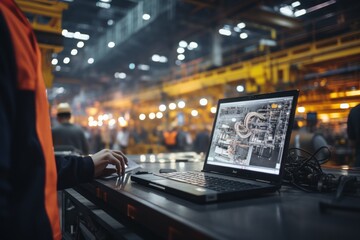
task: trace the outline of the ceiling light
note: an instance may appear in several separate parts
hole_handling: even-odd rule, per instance
[[[80,48],[84,47],[84,42],[80,41],[77,43],[77,47]]]
[[[55,69],[56,71],[60,71],[61,70],[61,66],[56,66]]]
[[[237,27],[241,29],[242,29],[246,27],[246,24],[243,22],[241,22],[237,24]]]
[[[119,78],[121,79],[125,79],[127,75],[125,74],[127,73],[122,72],[120,73],[119,74]]]
[[[175,63],[177,65],[181,65],[183,63],[179,60],[176,60]]]
[[[156,115],[157,118],[160,119],[163,117],[163,113],[161,112],[157,112]]]
[[[156,115],[154,114],[156,113],[151,112],[149,115],[149,119],[154,119]]]
[[[198,47],[198,44],[195,42],[190,42],[188,48],[191,48],[194,49]],[[191,49],[189,49],[189,50],[190,50]]]
[[[179,101],[177,106],[182,109],[183,108],[185,107],[185,102],[183,101]]]
[[[140,120],[145,120],[146,119],[146,115],[144,114],[140,114],[139,117]]]
[[[231,35],[231,31],[228,29],[221,28],[223,29],[219,29],[219,34],[227,36],[230,36]]]
[[[69,57],[65,57],[63,61],[64,64],[68,64],[70,62],[70,58]]]
[[[108,43],[108,47],[111,48],[115,47],[115,43],[111,41],[111,42]]]
[[[75,56],[76,54],[77,56],[78,50],[76,49],[72,49],[71,51],[71,55]]]
[[[293,10],[291,6],[286,6],[288,5],[281,7],[280,9],[280,13],[282,13],[284,15],[292,17],[294,14],[293,15]]]
[[[169,105],[169,109],[172,110],[176,109],[176,104],[174,103],[170,103]]]
[[[340,106],[341,109],[348,109],[349,108],[349,104],[347,103],[341,103]]]
[[[159,110],[163,112],[164,111],[166,110],[166,105],[162,104],[160,105],[159,106]]]
[[[180,54],[177,56],[178,60],[182,60],[181,61],[185,59],[185,55],[181,54]]]
[[[164,63],[165,63],[169,60],[164,56],[160,56],[159,62]]]
[[[237,91],[240,92],[244,92],[244,86],[242,85],[238,85],[236,88]]]
[[[201,98],[203,99],[200,99],[199,103],[202,107],[203,106],[207,105],[208,101],[206,98]]]
[[[135,65],[136,66],[134,63],[130,63],[129,65],[129,69],[131,69],[131,70],[135,69]]]
[[[87,60],[88,64],[93,64],[94,62],[94,58],[90,58]]]
[[[177,49],[177,53],[181,54],[185,52],[185,49],[181,47],[180,47],[178,48]]]
[[[108,9],[112,6],[108,3],[102,2],[96,2],[96,6],[101,8]]]
[[[179,42],[179,46],[183,48],[186,48],[187,46],[188,45],[186,41],[183,40]]]
[[[152,57],[152,61],[157,62],[161,61],[160,60],[160,56],[156,54],[155,53]]]
[[[150,19],[151,17],[149,14],[145,13],[144,13],[142,17],[144,21],[145,20],[146,21]]]
[[[52,58],[52,62],[51,60],[52,65],[57,65],[58,64],[58,60],[54,58],[53,60]]]
[[[194,117],[198,116],[198,111],[196,110],[192,110],[191,113],[192,116]]]
[[[102,2],[109,3],[113,0],[100,0]]]
[[[150,66],[148,65],[143,64],[139,64],[138,67],[139,70],[147,71],[150,70]]]
[[[306,14],[306,10],[304,9],[300,9],[302,10],[295,11],[294,16],[297,17],[301,16],[305,14]]]
[[[246,39],[248,36],[248,34],[246,33],[242,33],[239,35],[241,39]]]
[[[211,107],[210,112],[211,110],[211,113],[215,114],[217,109],[215,108],[217,107]]]
[[[294,8],[299,6],[302,4],[298,1],[294,2],[290,5]]]
[[[298,112],[300,113],[304,113],[305,111],[305,107],[301,106],[300,105],[297,109]]]
[[[110,18],[107,22],[108,26],[109,26],[113,25],[114,21],[111,19]]]

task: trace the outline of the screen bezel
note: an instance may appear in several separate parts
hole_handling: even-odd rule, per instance
[[[231,98],[219,99],[217,106],[217,112],[216,112],[213,124],[213,128],[210,139],[213,139],[214,130],[217,120],[218,116],[218,112],[220,104],[225,103],[229,103],[239,101],[259,100],[264,99],[269,99],[285,97],[293,97],[293,99],[290,112],[288,130],[287,128],[284,146],[284,151],[282,155],[280,167],[279,174],[275,174],[260,172],[255,172],[250,170],[235,168],[226,167],[210,164],[207,163],[210,151],[211,145],[210,141],[204,164],[204,168],[203,171],[212,172],[216,172],[237,177],[266,181],[276,184],[280,184],[282,179],[283,171],[286,159],[287,159],[289,143],[291,135],[297,103],[299,92],[299,90],[289,90],[291,91],[286,91],[270,93],[255,95],[250,95]]]

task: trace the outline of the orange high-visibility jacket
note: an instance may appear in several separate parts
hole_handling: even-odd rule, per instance
[[[0,239],[61,239],[61,234],[59,220],[59,212],[57,198],[57,189],[72,186],[77,183],[89,181],[93,178],[94,166],[90,157],[60,157],[55,160],[53,148],[49,110],[41,68],[41,56],[35,35],[27,19],[12,0],[0,0],[0,7],[0,223]]]

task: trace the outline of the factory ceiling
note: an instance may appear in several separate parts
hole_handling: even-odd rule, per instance
[[[63,12],[63,26],[64,46],[63,51],[53,56],[54,74],[54,88],[49,90],[49,95],[60,100],[77,95],[85,89],[81,94],[84,96],[92,90],[92,96],[86,99],[97,98],[108,91],[135,92],[140,89],[177,77],[176,73],[185,68],[192,72],[188,66],[195,65],[199,68],[193,71],[203,71],[264,54],[264,50],[274,51],[316,39],[320,39],[351,30],[359,21],[358,15],[360,3],[356,0],[318,0],[310,1],[298,0],[150,0],[62,0],[68,4],[68,9]]]

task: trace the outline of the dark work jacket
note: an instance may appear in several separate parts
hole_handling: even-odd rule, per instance
[[[46,95],[44,82],[41,70],[41,55],[35,36],[27,19],[12,0],[0,0],[0,7],[0,224],[0,239],[61,239],[61,234],[59,220],[59,212],[57,198],[57,189],[69,187],[79,183],[89,181],[93,178],[94,166],[90,157],[55,157],[52,142],[49,107]]]

